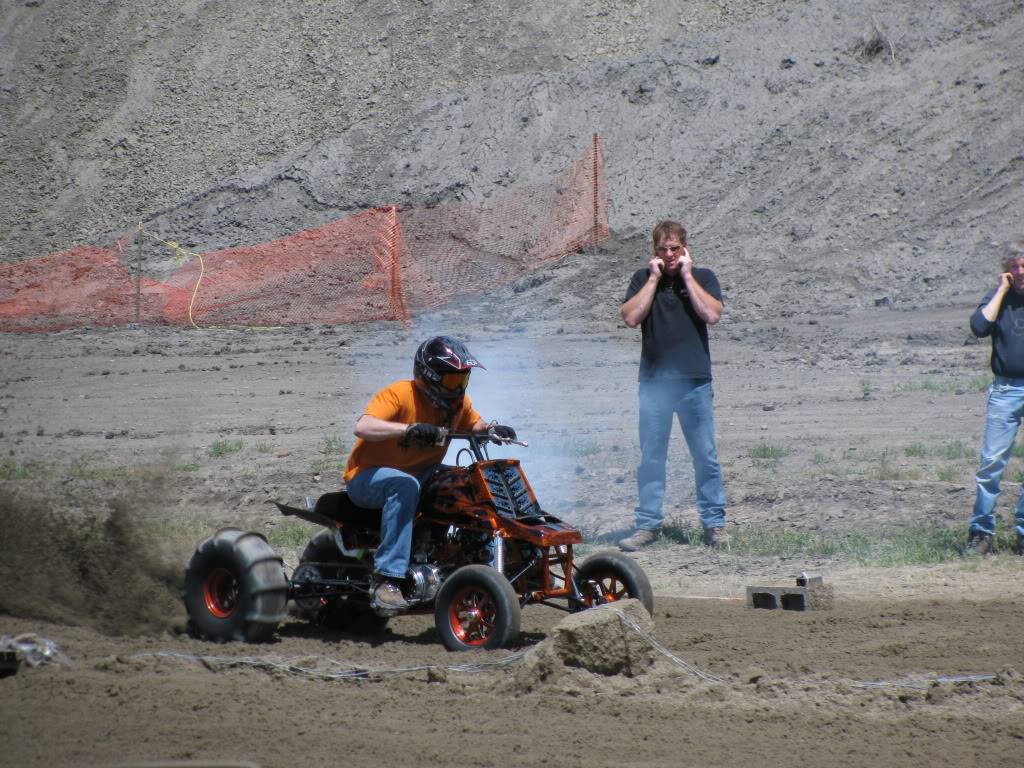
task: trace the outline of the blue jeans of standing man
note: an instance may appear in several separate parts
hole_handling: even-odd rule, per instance
[[[665,493],[667,456],[673,416],[679,420],[693,463],[698,510],[704,529],[723,527],[725,523],[725,494],[716,450],[712,383],[710,379],[678,379],[663,381],[641,381],[639,389],[639,429],[641,460],[637,473],[639,503],[636,512],[636,528],[644,530],[658,530],[663,520],[662,506]]]
[[[969,531],[992,535],[995,531],[995,516],[994,511],[999,493],[1001,479],[1011,454],[1024,411],[1024,378],[1009,378],[996,376],[989,391],[985,430],[980,453],[980,466],[976,476],[976,497]],[[1016,532],[1024,537],[1024,490],[1016,506]]]
[[[371,509],[381,508],[381,541],[375,555],[374,572],[394,579],[404,579],[408,570],[411,551],[413,522],[420,494],[420,486],[437,468],[431,467],[415,476],[391,467],[370,467],[359,472],[346,484],[349,498],[358,506]]]

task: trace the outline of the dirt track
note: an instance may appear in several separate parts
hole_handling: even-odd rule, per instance
[[[225,523],[296,538],[264,502],[335,490],[355,418],[376,387],[409,374],[412,351],[423,337],[444,331],[464,338],[489,368],[474,375],[470,392],[483,415],[515,425],[531,446],[519,454],[545,508],[581,526],[594,550],[628,527],[635,498],[637,336],[616,319],[628,275],[647,258],[646,232],[659,216],[681,217],[692,231],[694,258],[721,276],[727,313],[712,333],[719,443],[732,530],[877,535],[924,528],[964,535],[984,404],[988,349],[968,337],[967,317],[996,274],[995,248],[1021,225],[1024,7],[1016,0],[935,3],[719,0],[569,3],[558,19],[542,1],[517,12],[480,3],[397,3],[369,18],[363,4],[256,3],[243,9],[187,0],[152,5],[140,19],[135,3],[75,4],[46,1],[5,5],[0,30],[0,260],[21,259],[103,238],[139,221],[197,250],[261,241],[384,203],[437,206],[550,177],[597,130],[606,146],[613,241],[501,288],[416,318],[411,328],[383,324],[255,330],[128,329],[0,336],[0,636],[33,632],[56,641],[71,661],[0,679],[0,763],[16,766],[108,766],[131,760],[249,760],[257,764],[438,765],[1017,765],[1024,736],[1024,562],[1011,555],[925,566],[863,568],[847,556],[741,555],[665,542],[637,555],[656,589],[655,636],[676,655],[724,682],[698,681],[667,662],[636,679],[575,673],[553,682],[525,679],[516,666],[472,674],[442,670],[467,659],[443,653],[428,619],[404,618],[374,642],[287,623],[271,646],[210,646],[181,634],[180,574],[195,541]],[[821,572],[836,594],[830,612],[748,611],[738,599],[748,584],[788,584],[801,571]],[[330,659],[381,674],[383,679],[327,681],[140,653]],[[696,524],[688,460],[678,434],[672,439],[669,522]],[[533,607],[525,612],[523,644],[540,641],[559,614]],[[1024,475],[1015,457],[998,511],[1005,522]],[[979,679],[928,683],[941,675]]]
[[[636,679],[578,675],[524,687],[514,668],[477,674],[413,672],[379,681],[318,681],[254,669],[210,669],[195,661],[136,659],[135,654],[168,651],[197,655],[322,657],[376,671],[464,662],[443,652],[428,619],[402,618],[381,642],[312,633],[302,624],[288,624],[270,647],[213,646],[167,632],[181,620],[176,586],[191,542],[225,522],[273,533],[280,519],[260,502],[334,489],[351,419],[379,380],[405,375],[408,352],[424,329],[307,329],[272,331],[90,331],[4,338],[5,357],[18,362],[18,377],[4,385],[9,462],[30,476],[5,479],[5,517],[0,633],[35,632],[57,641],[73,661],[69,667],[27,670],[0,683],[4,741],[15,765],[108,765],[131,759],[248,759],[264,766],[330,762],[343,753],[350,764],[531,765],[559,760],[575,764],[815,764],[1009,765],[1020,748],[1023,591],[1019,557],[903,568],[862,568],[840,558],[719,555],[700,548],[666,543],[638,555],[657,592],[656,637],[678,656],[726,682],[706,684],[667,664]],[[970,502],[970,478],[985,394],[969,383],[984,364],[984,346],[964,346],[966,306],[928,312],[875,311],[775,329],[725,322],[715,333],[719,434],[733,530],[755,525],[828,533],[926,525],[962,530]],[[479,311],[514,315],[525,297],[511,289],[487,302],[446,309],[421,321],[465,336],[488,367],[471,388],[481,411],[517,425],[532,444],[521,456],[545,507],[581,525],[592,540],[628,526],[633,500],[635,337],[610,320],[582,325],[537,316],[521,325],[475,327],[466,319]],[[788,585],[802,569],[822,573],[837,595],[833,610],[803,614],[748,610],[739,599],[746,585]],[[685,449],[674,441],[673,520],[695,522]],[[864,689],[854,683],[990,674],[995,680]],[[531,608],[524,617],[524,643],[539,641],[559,613]],[[767,441],[786,450],[778,461],[753,460],[750,449]],[[549,284],[586,267],[583,253],[556,270]],[[242,441],[242,450],[215,458],[210,450],[217,440]],[[973,447],[957,458],[945,458],[944,447],[959,440]],[[964,382],[965,390],[917,387],[927,381]],[[82,528],[61,528],[63,518],[96,520]],[[924,457],[905,453],[914,444],[926,446]],[[882,462],[900,477],[881,480]],[[125,499],[110,514],[109,497]]]
[[[303,624],[286,624],[277,643],[261,647],[217,646],[169,636],[117,641],[88,630],[8,619],[3,631],[31,630],[59,638],[73,665],[30,670],[2,682],[5,714],[1,729],[9,765],[108,765],[141,760],[249,760],[261,766],[344,763],[355,766],[402,765],[723,765],[948,765],[1007,766],[1016,764],[1024,737],[1020,639],[1023,624],[1019,600],[838,600],[832,611],[799,613],[752,610],[739,603],[661,598],[656,611],[657,635],[672,653],[724,682],[703,682],[665,660],[637,679],[577,672],[550,683],[523,679],[513,666],[473,674],[442,669],[465,660],[447,655],[435,641],[431,622],[411,617],[394,621],[392,633],[373,644],[343,636],[311,636]],[[316,668],[319,657],[380,674],[399,668],[433,666],[372,680],[323,680],[190,659],[155,657],[154,652],[235,658],[248,654]],[[537,641],[560,613],[536,607],[524,613],[524,641]],[[473,660],[499,661],[507,652],[477,654]],[[987,679],[926,682],[937,676]],[[978,575],[1006,577],[985,566]],[[861,687],[859,683],[888,681],[881,687]]]

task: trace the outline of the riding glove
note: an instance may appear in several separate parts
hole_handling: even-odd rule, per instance
[[[489,430],[494,436],[502,440],[513,441],[517,439],[517,433],[511,426],[495,424]]]
[[[415,423],[408,426],[403,437],[400,441],[400,445],[404,447],[414,446],[419,447],[429,447],[443,445],[446,434],[446,430],[434,425],[426,423]]]

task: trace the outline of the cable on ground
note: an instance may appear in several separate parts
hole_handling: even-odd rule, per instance
[[[720,678],[705,672],[683,660],[668,650],[640,628],[633,619],[629,617],[620,609],[614,609],[620,620],[627,628],[631,629],[653,648],[660,653],[693,676],[708,682],[723,682]]]
[[[372,669],[326,657],[305,655],[294,657],[264,656],[246,656],[240,657],[201,655],[171,651],[142,652],[132,655],[130,659],[163,658],[197,662],[212,668],[247,667],[317,679],[359,679],[378,680],[401,675],[432,670],[470,674],[511,666],[522,659],[534,646],[528,646],[496,660],[449,665],[426,664],[384,669]],[[70,664],[70,660],[59,648],[56,642],[31,633],[15,636],[0,635],[0,651],[13,651],[31,668],[53,663]],[[938,676],[890,681],[855,681],[852,686],[859,689],[925,689],[934,684],[988,682],[998,678],[997,674],[970,674],[966,675]],[[614,611],[624,627],[634,632],[651,647],[692,676],[707,682],[720,683],[722,679],[704,671],[680,658],[663,646],[620,609]],[[321,666],[310,665],[317,661],[323,661]]]
[[[349,663],[318,656],[281,657],[273,656],[258,657],[254,656],[238,657],[197,655],[188,653],[163,651],[139,653],[129,657],[135,659],[151,657],[195,661],[209,667],[247,667],[282,672],[303,677],[331,680],[338,679],[382,679],[399,675],[432,670],[441,670],[458,673],[475,673],[510,665],[520,660],[530,648],[526,648],[497,660],[454,665],[440,665],[428,664],[386,669],[373,670]],[[311,666],[309,661],[324,660],[323,667]]]
[[[53,641],[31,633],[26,633],[15,636],[0,635],[0,651],[14,651],[29,667],[36,667],[51,663],[70,664],[70,660],[61,652],[57,644]]]
[[[346,662],[320,657],[303,656],[290,658],[271,656],[258,657],[254,656],[236,657],[198,655],[181,652],[160,651],[135,654],[131,659],[150,658],[167,658],[198,662],[210,667],[248,667],[319,679],[380,679],[405,674],[433,670],[441,670],[457,673],[476,673],[509,666],[521,660],[533,646],[529,646],[497,660],[454,665],[437,665],[429,664],[395,668],[373,670]],[[707,682],[723,682],[720,678],[703,671],[672,653],[639,627],[636,623],[621,610],[616,609],[616,613],[625,627],[633,631],[654,649],[691,675]],[[320,659],[326,663],[322,667],[311,666],[307,662]]]
[[[853,687],[867,689],[900,688],[922,689],[927,688],[934,684],[974,682],[983,682],[996,679],[998,676],[994,674],[978,674],[974,675],[939,676],[916,679],[910,679],[899,681],[862,681],[853,683]]]

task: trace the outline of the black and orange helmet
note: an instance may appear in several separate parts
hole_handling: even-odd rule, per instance
[[[437,406],[446,410],[454,410],[464,397],[472,368],[476,367],[485,368],[469,351],[464,344],[447,336],[436,336],[422,343],[416,353],[414,361],[414,380],[417,387]]]

